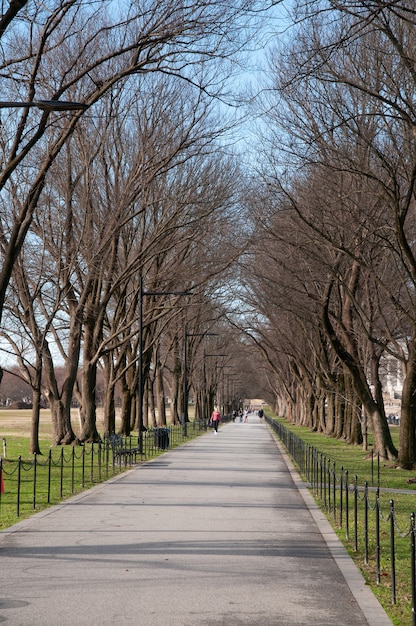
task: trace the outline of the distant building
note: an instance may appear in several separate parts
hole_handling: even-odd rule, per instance
[[[258,410],[265,404],[264,400],[260,399],[245,399],[244,402],[244,406],[249,406],[253,408],[253,410]]]
[[[385,399],[392,401],[401,399],[404,379],[403,368],[403,363],[391,355],[385,353],[381,360],[381,377]]]

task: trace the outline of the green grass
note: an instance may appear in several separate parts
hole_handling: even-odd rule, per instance
[[[267,411],[268,416],[278,420],[286,428],[318,451],[333,470],[335,462],[335,473],[337,477],[337,500],[335,510],[331,499],[331,507],[321,499],[321,489],[312,490],[315,499],[326,515],[340,539],[362,572],[365,579],[395,625],[400,626],[412,626],[411,595],[411,549],[410,526],[411,515],[416,509],[415,484],[407,484],[408,479],[414,477],[415,473],[399,469],[392,463],[380,462],[379,466],[376,458],[372,458],[371,452],[365,451],[360,447],[348,445],[344,442],[330,438],[302,427],[294,426],[282,419],[277,418]],[[376,544],[376,493],[370,489],[368,495],[368,564],[365,563],[365,515],[364,511],[365,497],[363,492],[359,491],[358,500],[357,531],[358,535],[357,550],[354,549],[354,516],[353,493],[349,492],[349,536],[346,535],[345,502],[342,521],[340,514],[338,481],[342,471],[344,476],[348,470],[348,485],[353,486],[355,475],[358,485],[362,487],[366,481],[369,487],[377,487],[379,475],[380,485],[380,584],[377,583]],[[396,571],[396,604],[392,604],[391,549],[391,500],[394,505],[394,532]],[[397,446],[398,429],[393,427],[392,435]],[[400,490],[400,493],[384,492],[383,489]]]

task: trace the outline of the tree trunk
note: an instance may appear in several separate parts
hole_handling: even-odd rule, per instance
[[[412,469],[415,462],[416,448],[415,434],[416,418],[416,400],[415,396],[416,382],[416,353],[415,340],[413,340],[410,349],[402,391],[399,443],[399,454],[398,459],[400,467],[404,469]]]
[[[121,386],[122,401],[121,412],[121,420],[120,433],[127,436],[130,435],[130,426],[132,402],[131,390],[130,389],[127,380],[127,376],[124,372],[120,380]]]
[[[397,451],[393,443],[385,414],[383,405],[379,406],[373,397],[366,377],[360,362],[343,345],[337,335],[331,323],[329,316],[329,302],[332,285],[329,285],[327,294],[322,311],[322,320],[329,339],[336,353],[341,361],[347,369],[351,378],[358,397],[362,403],[365,411],[369,418],[374,439],[374,453],[380,455],[380,458],[393,460],[397,458]]]
[[[84,360],[83,368],[81,377],[82,383],[82,405],[81,409],[82,415],[82,431],[79,439],[83,442],[100,442],[101,438],[97,430],[96,423],[96,403],[95,396],[97,372],[97,367],[95,363]]]
[[[331,437],[334,430],[334,424],[335,402],[335,392],[329,390],[326,395],[327,405],[326,416],[326,420],[325,425],[324,434]]]
[[[180,374],[181,370],[177,358],[176,361],[173,373],[172,393],[171,410],[171,424],[178,424],[179,422],[180,409],[181,405],[180,399],[182,395],[180,392],[181,388],[180,383]]]
[[[68,352],[65,364],[65,376],[61,391],[59,391],[57,380],[55,374],[52,357],[47,342],[43,342],[43,356],[44,370],[46,381],[46,393],[51,407],[52,417],[52,422],[54,429],[54,445],[59,445],[80,444],[79,440],[74,433],[71,424],[71,407],[75,382],[77,377],[80,351],[81,333],[80,311],[76,308],[71,313],[71,324],[69,336],[69,341]]]
[[[153,428],[157,425],[155,405],[153,387],[153,381],[148,376],[147,380],[146,391],[146,401],[145,405],[147,410],[147,425]]]
[[[163,371],[159,359],[156,364],[155,381],[156,389],[157,417],[157,426],[166,426],[166,413],[165,394],[163,378]]]
[[[32,406],[31,424],[30,447],[30,454],[41,454],[39,443],[39,430],[40,416],[41,394],[42,364],[42,356],[38,352],[36,356],[35,379],[33,383]]]
[[[130,432],[135,431],[133,430],[138,430],[138,393],[137,393],[133,391],[132,394],[132,398],[130,414]]]
[[[30,454],[42,454],[40,449],[39,442],[39,429],[40,417],[41,395],[41,391],[38,387],[38,389],[34,390],[32,395],[33,401],[32,408],[31,423],[30,446]]]
[[[65,400],[62,401],[60,398],[56,398],[50,395],[49,400],[51,408],[52,420],[54,427],[54,438],[53,445],[73,445],[81,443],[73,431],[71,421],[70,408],[70,404]]]
[[[104,432],[104,436],[107,436],[112,433],[115,433],[116,425],[115,398],[115,388],[113,382],[114,369],[113,364],[113,360],[111,355],[107,355],[104,359],[105,366],[103,371],[104,377],[104,389],[103,410]]]

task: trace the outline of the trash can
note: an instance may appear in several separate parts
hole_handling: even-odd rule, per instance
[[[160,449],[165,449],[169,448],[169,429],[160,427],[161,428],[155,428],[154,433],[154,441],[155,447],[159,448]]]

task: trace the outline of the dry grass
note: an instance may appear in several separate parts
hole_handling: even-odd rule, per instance
[[[30,437],[31,425],[31,410],[21,409],[0,409],[0,437]],[[50,409],[41,409],[39,432],[40,438],[52,439],[53,435],[53,429]],[[79,434],[80,428],[79,413],[77,409],[72,409],[71,413],[72,419],[72,426],[75,434]],[[103,413],[101,409],[97,409],[97,428],[100,433],[104,431]]]

